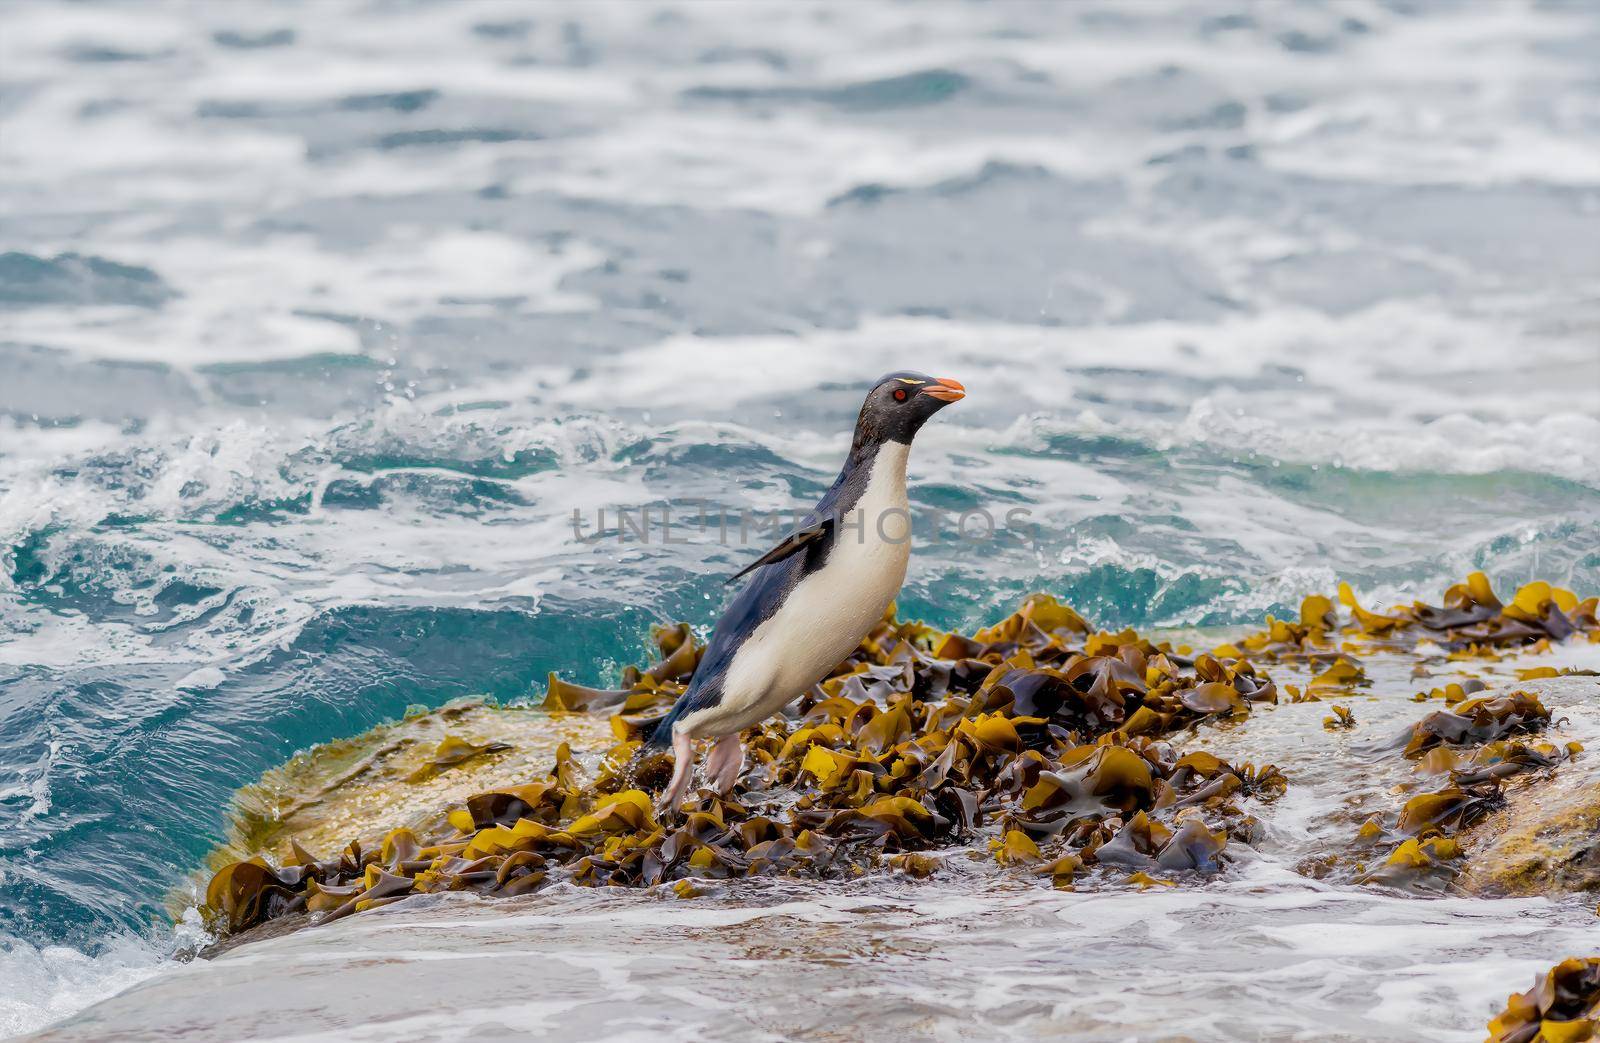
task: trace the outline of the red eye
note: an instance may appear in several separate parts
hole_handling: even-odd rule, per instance
[[[904,402],[907,398],[907,392],[903,389],[896,389],[893,393],[893,398],[898,402]]]

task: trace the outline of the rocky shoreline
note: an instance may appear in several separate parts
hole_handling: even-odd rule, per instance
[[[552,677],[543,708],[452,705],[307,754],[241,794],[232,844],[216,857],[204,907],[221,942],[209,952],[393,904],[415,895],[461,891],[511,897],[562,885],[657,888],[678,900],[713,894],[742,879],[860,880],[877,874],[911,881],[956,872],[1067,889],[1183,888],[1226,870],[1236,851],[1263,838],[1263,814],[1296,779],[1265,760],[1225,759],[1205,749],[1207,738],[1249,733],[1251,715],[1319,701],[1329,742],[1346,732],[1368,762],[1398,773],[1392,807],[1369,813],[1343,844],[1299,864],[1301,874],[1414,894],[1546,895],[1600,888],[1593,828],[1599,791],[1580,742],[1550,740],[1554,705],[1600,705],[1593,672],[1519,666],[1531,654],[1559,655],[1564,642],[1600,643],[1594,602],[1536,583],[1503,604],[1478,574],[1447,592],[1442,603],[1370,612],[1351,595],[1307,598],[1297,621],[1277,620],[1207,650],[1127,632],[1105,633],[1050,597],[1036,594],[999,624],[965,636],[888,618],[823,685],[748,738],[748,770],[726,799],[701,790],[677,815],[657,815],[651,800],[671,766],[665,755],[639,757],[640,735],[680,692],[700,653],[688,626],[657,628],[655,663],[625,670],[618,689],[590,689]],[[1359,735],[1364,702],[1393,704],[1396,676],[1414,681],[1415,719],[1396,735]],[[1495,1040],[1530,1041],[1514,1001]]]

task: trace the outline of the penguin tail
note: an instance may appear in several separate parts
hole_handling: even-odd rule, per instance
[[[649,730],[644,734],[641,752],[663,750],[671,748],[673,724],[683,715],[685,702],[681,698],[664,716],[644,726]]]

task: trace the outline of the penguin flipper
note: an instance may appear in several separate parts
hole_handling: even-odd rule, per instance
[[[816,541],[822,539],[831,533],[833,522],[829,519],[796,531],[788,536],[775,547],[725,581],[725,585],[732,583],[759,567],[781,561],[806,548]]]

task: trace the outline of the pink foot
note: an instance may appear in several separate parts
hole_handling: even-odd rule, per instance
[[[693,746],[691,737],[686,733],[675,730],[673,734],[674,770],[670,782],[657,807],[657,813],[662,814],[675,810],[682,799],[690,781],[693,765]]]
[[[743,751],[739,734],[735,733],[723,737],[717,741],[707,758],[705,766],[708,780],[719,795],[726,795],[731,792],[743,768]]]

